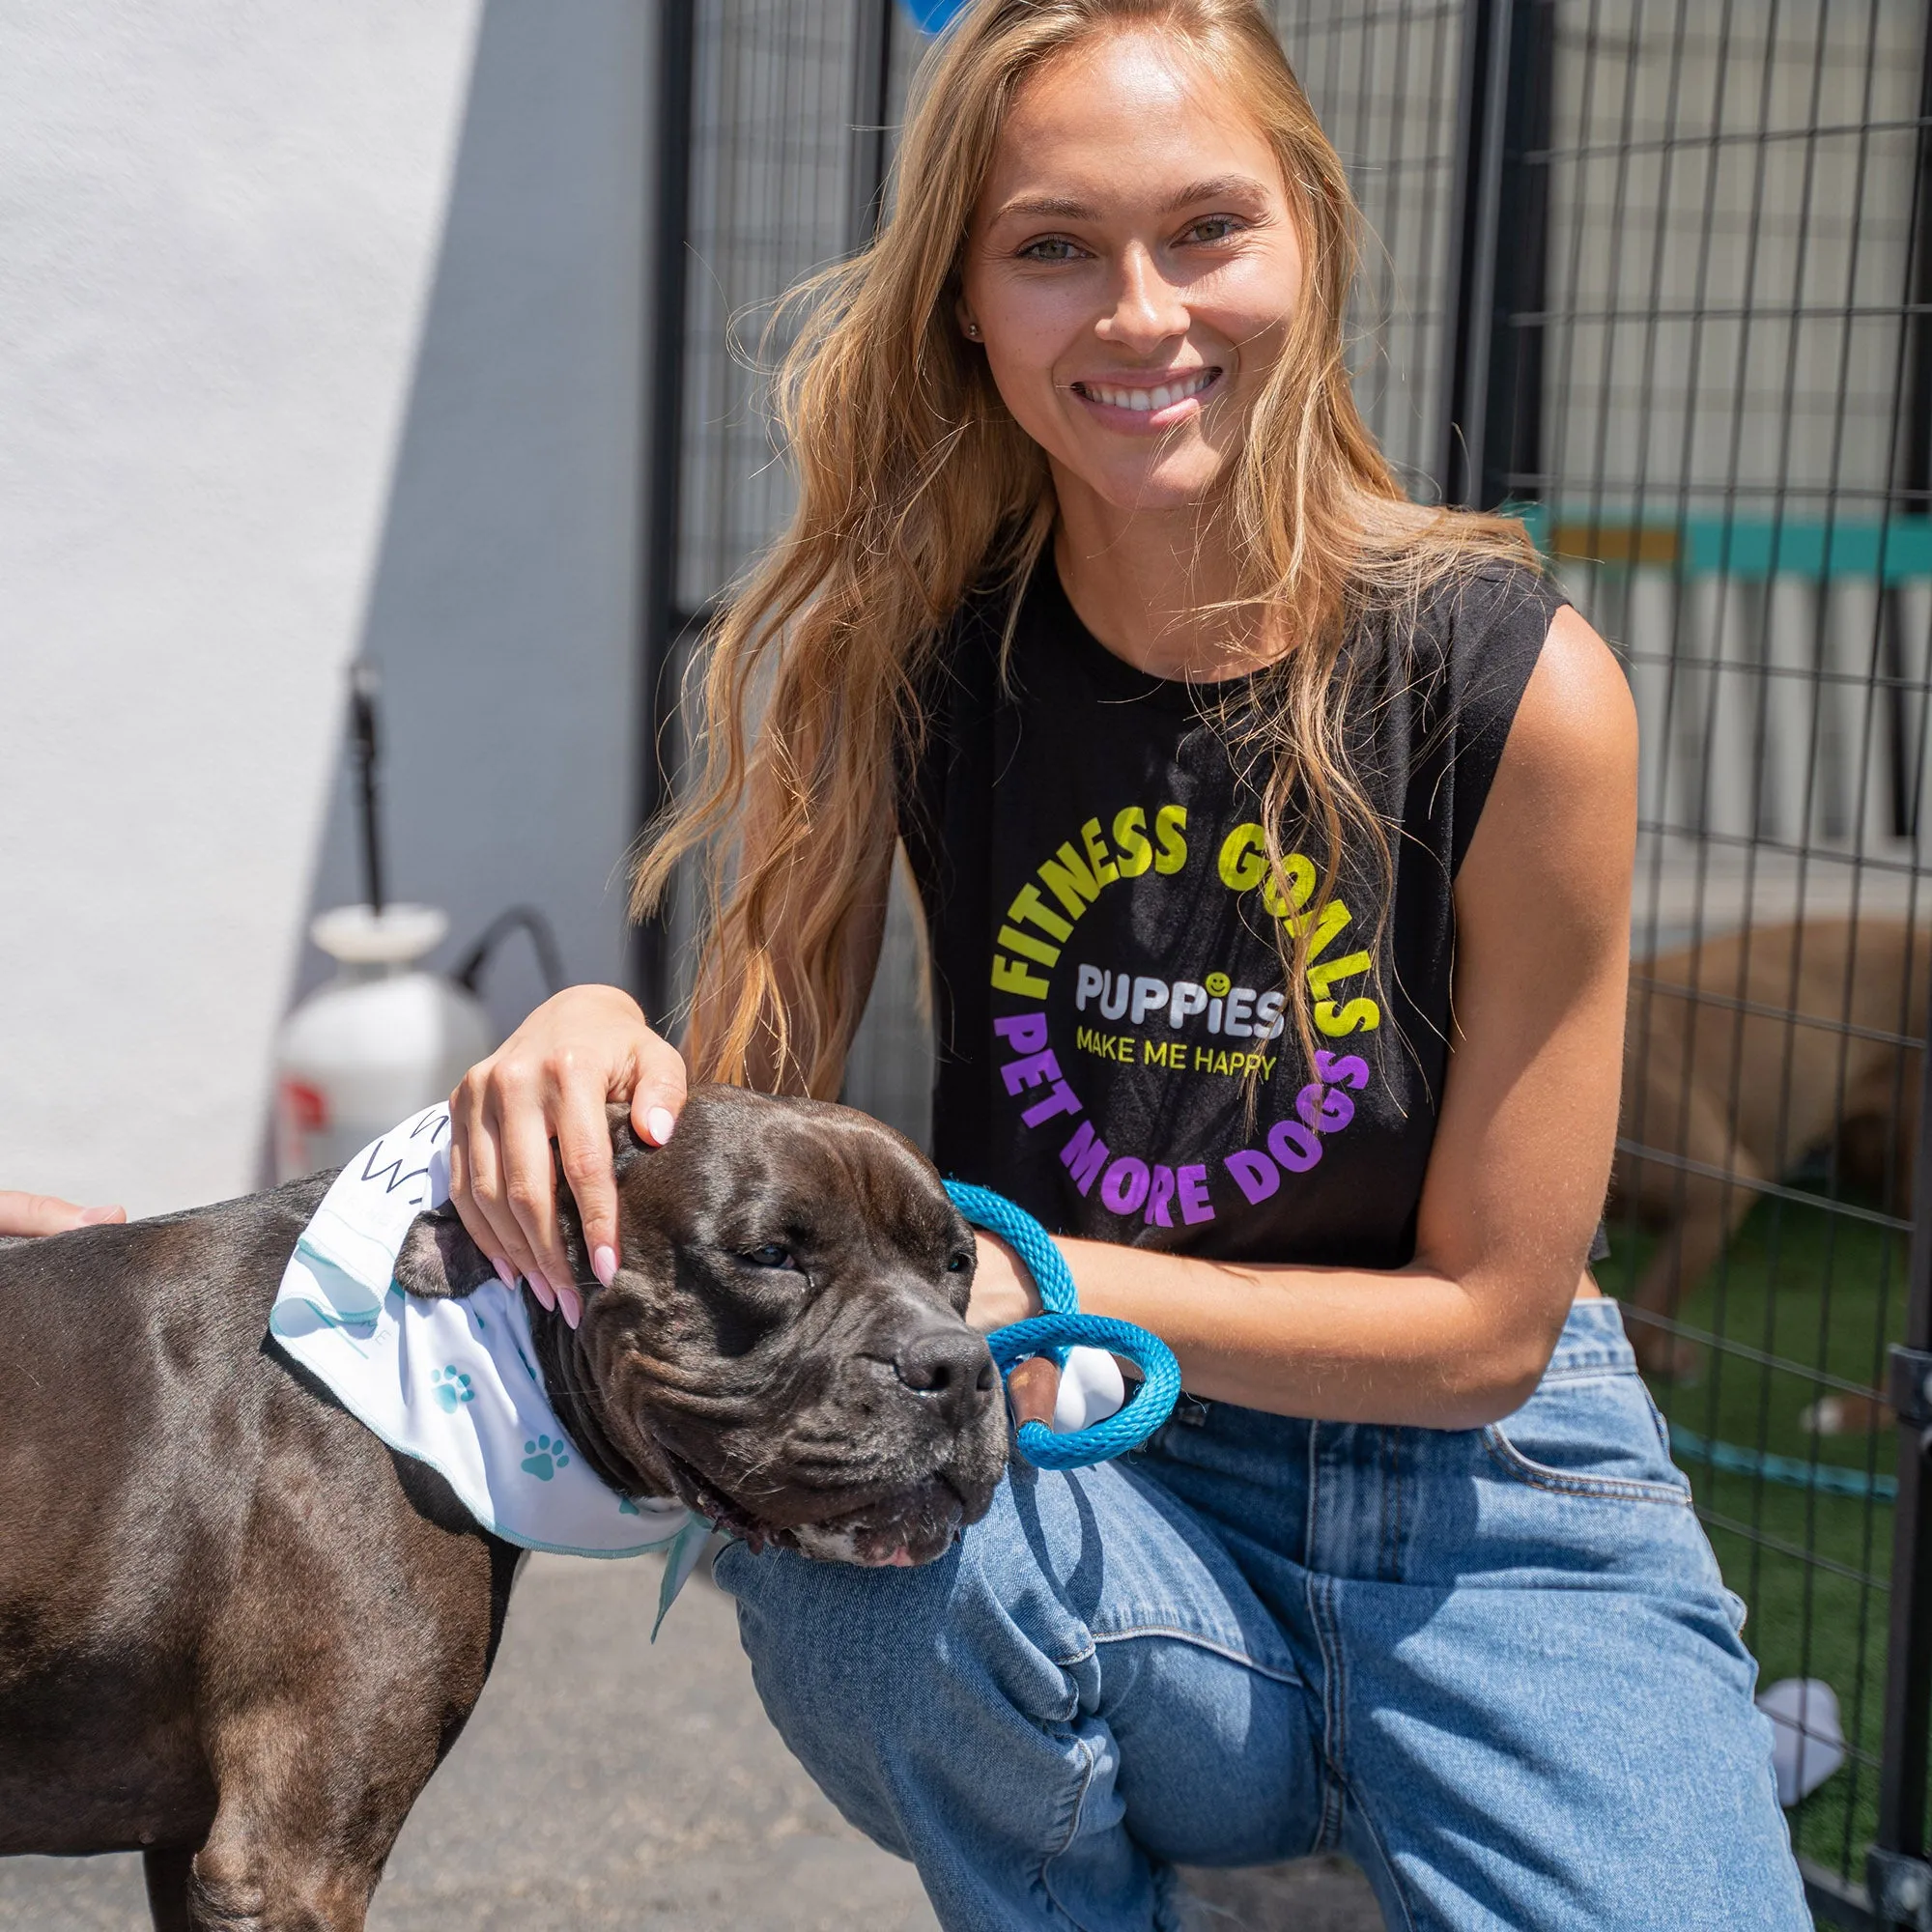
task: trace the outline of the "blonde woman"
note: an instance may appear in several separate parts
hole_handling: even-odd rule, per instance
[[[781,392],[800,509],[713,631],[705,780],[639,869],[640,906],[701,846],[725,877],[685,1054],[695,1074],[831,1096],[874,969],[895,850],[905,850],[926,919],[941,1046],[934,1127],[940,1168],[1011,1194],[1055,1229],[1086,1307],[1156,1329],[1179,1356],[1189,1398],[1145,1454],[1077,1476],[1014,1470],[987,1518],[928,1565],[861,1570],[732,1547],[719,1559],[768,1711],[846,1815],[917,1866],[947,1927],[1172,1925],[1174,1864],[1261,1862],[1340,1845],[1368,1870],[1392,1926],[1798,1928],[1804,1916],[1739,1624],[1619,1325],[1586,1273],[1616,1122],[1637,759],[1632,704],[1612,656],[1539,576],[1515,526],[1412,506],[1357,417],[1341,354],[1354,216],[1339,161],[1250,0],[980,0],[932,53],[903,137],[895,213],[871,250],[815,284]],[[456,1094],[455,1199],[500,1269],[579,1315],[553,1218],[549,1143],[555,1139],[608,1282],[618,1255],[603,1103],[625,1098],[647,1139],[672,1131],[686,1064],[615,989],[577,988],[543,1007]],[[1034,1311],[1033,1285],[1001,1243],[981,1236],[970,1315],[987,1328]]]

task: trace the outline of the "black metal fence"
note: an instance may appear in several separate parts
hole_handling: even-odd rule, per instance
[[[1642,724],[1641,818],[1623,1122],[1605,1288],[1621,1296],[1652,1382],[1778,1707],[1792,1824],[1818,1916],[1833,1923],[1931,1927],[1926,1725],[1932,1691],[1932,858],[1923,805],[1932,735],[1932,53],[1925,0],[1276,0],[1282,40],[1349,166],[1365,216],[1355,379],[1368,420],[1419,497],[1517,510],[1574,600],[1624,656]],[[666,695],[686,642],[719,590],[777,527],[789,502],[752,362],[729,345],[794,278],[864,239],[878,204],[897,108],[924,38],[890,0],[666,0],[651,532],[644,597],[655,786],[677,762]],[[929,1077],[913,922],[902,904],[848,1078],[849,1096],[923,1134]],[[639,974],[661,1001],[674,980],[677,922],[648,937]]]

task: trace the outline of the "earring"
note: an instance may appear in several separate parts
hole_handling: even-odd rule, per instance
[[[977,342],[980,339],[981,332],[980,327],[977,323],[969,322],[964,325],[964,331],[968,338]]]

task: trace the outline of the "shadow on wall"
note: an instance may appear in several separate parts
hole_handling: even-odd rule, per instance
[[[451,935],[432,964],[451,964],[496,913],[517,901],[538,906],[555,928],[568,980],[624,977],[623,856],[635,827],[635,595],[649,114],[654,98],[652,12],[618,0],[586,0],[566,10],[490,0],[483,13],[440,253],[423,327],[359,650],[381,672],[388,892],[447,909]],[[310,912],[363,896],[346,753],[312,875]],[[481,988],[499,1032],[510,1029],[546,991],[526,942],[510,939]],[[327,978],[330,963],[305,944],[290,1004]]]

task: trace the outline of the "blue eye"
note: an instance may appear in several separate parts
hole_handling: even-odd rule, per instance
[[[974,1258],[971,1254],[963,1251],[954,1254],[948,1263],[948,1271],[955,1273],[963,1271],[971,1265]]]
[[[758,1267],[781,1269],[793,1266],[793,1259],[788,1249],[779,1243],[766,1243],[743,1253],[741,1259]]]

